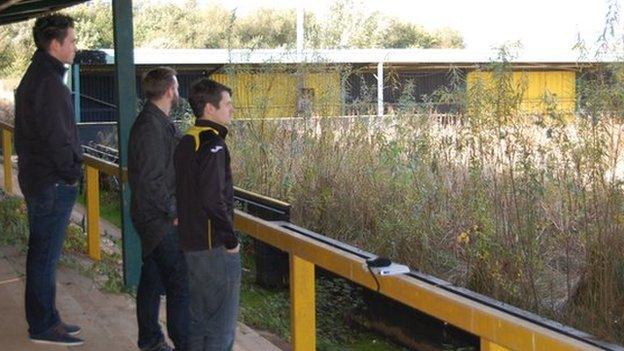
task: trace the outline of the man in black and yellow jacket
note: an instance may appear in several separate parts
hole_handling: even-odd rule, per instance
[[[176,149],[174,159],[176,179],[177,210],[179,221],[180,244],[188,264],[189,276],[191,324],[189,332],[189,350],[231,350],[234,342],[240,286],[241,269],[238,238],[233,227],[233,187],[229,151],[225,141],[234,110],[231,99],[232,89],[208,79],[202,79],[193,84],[188,98],[197,120],[181,140]]]

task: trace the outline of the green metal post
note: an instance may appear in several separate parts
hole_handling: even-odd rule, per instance
[[[81,123],[81,107],[80,102],[81,104],[80,95],[80,64],[72,64],[72,90],[74,94],[73,96],[75,119],[76,123]]]
[[[125,169],[127,165],[128,140],[131,126],[136,116],[136,98],[135,71],[133,53],[133,39],[132,0],[113,0],[112,5],[113,9],[114,29],[115,69],[118,122],[119,157],[120,166]],[[141,264],[141,250],[139,238],[132,224],[130,216],[130,189],[126,180],[122,175],[122,231],[124,278],[127,287],[136,287],[139,281]]]

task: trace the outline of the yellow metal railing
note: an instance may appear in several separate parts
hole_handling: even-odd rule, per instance
[[[92,259],[97,260],[101,260],[100,230],[99,226],[100,218],[99,195],[99,173],[101,172],[120,177],[119,166],[96,158],[86,154],[84,158],[86,181],[86,197],[87,239],[88,243],[87,252]],[[0,121],[0,129],[2,129],[2,147],[4,178],[4,189],[9,194],[13,193],[13,172],[11,159],[12,151],[13,126],[3,121]]]
[[[85,172],[86,194],[85,202],[87,219],[86,224],[87,229],[88,255],[94,260],[101,260],[101,251],[100,244],[101,240],[100,227],[100,210],[99,187],[99,176],[100,172],[117,177],[121,180],[126,180],[126,172],[120,173],[120,167],[116,164],[105,161],[89,155],[84,155]]]
[[[13,185],[12,176],[13,176],[11,159],[12,153],[12,144],[13,126],[3,121],[0,121],[0,127],[2,130],[2,149],[3,155],[4,177],[4,188],[7,193],[11,194],[13,191]]]
[[[566,350],[598,350],[597,347],[480,303],[437,287],[407,275],[394,276],[379,276],[380,293],[392,299],[480,337],[482,351],[519,350],[561,351]],[[314,239],[240,211],[235,210],[235,229],[290,254],[290,283],[292,344],[295,351],[316,350],[315,266],[320,267],[370,289],[376,289],[376,283],[365,265],[364,259]],[[89,256],[96,260],[100,258],[99,207],[99,171],[126,179],[125,174],[120,174],[118,165],[85,155],[87,194],[87,227]],[[10,160],[10,147],[5,146],[11,139],[12,126],[0,122],[0,126],[3,130],[4,160]],[[10,189],[6,182],[10,171],[5,165],[5,189]]]
[[[541,350],[545,351],[568,350],[598,350],[591,345],[482,304],[431,285],[406,275],[399,276],[379,276],[380,293],[395,300],[480,337],[482,350]],[[262,220],[237,210],[235,221],[236,229],[289,253],[291,269],[291,307],[293,343],[294,350],[314,350],[315,331],[314,318],[315,311],[314,296],[314,266],[318,266],[356,283],[374,290],[376,285],[362,258],[282,227],[277,224]]]

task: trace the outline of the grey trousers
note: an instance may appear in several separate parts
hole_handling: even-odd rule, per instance
[[[232,349],[234,343],[239,301],[241,278],[241,268],[240,253],[233,254],[228,253],[223,246],[210,250],[187,252],[185,254],[188,267],[190,300],[190,312],[189,351],[228,351]]]

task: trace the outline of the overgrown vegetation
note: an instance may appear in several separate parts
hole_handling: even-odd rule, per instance
[[[526,115],[520,108],[525,85],[513,79],[509,58],[513,50],[504,47],[498,60],[486,69],[490,80],[437,94],[447,102],[452,101],[462,106],[454,124],[443,124],[408,101],[395,115],[372,119],[305,118],[282,120],[255,119],[236,122],[230,135],[237,186],[288,201],[293,205],[292,219],[295,223],[376,253],[389,256],[412,267],[497,299],[589,332],[603,339],[623,343],[624,339],[620,325],[624,316],[623,271],[624,238],[621,234],[623,220],[622,165],[623,130],[620,93],[623,88],[618,64],[595,79],[585,80],[583,107],[586,113],[575,116],[558,109],[557,98],[545,93],[546,112],[541,115]]]
[[[0,238],[0,244],[5,245],[13,245],[23,251],[27,248],[28,233],[27,212],[25,203],[21,199],[14,197],[7,197],[3,190],[0,190],[0,225],[3,229],[3,234]]]
[[[404,349],[375,334],[364,331],[355,321],[356,315],[361,316],[365,310],[360,294],[356,294],[353,287],[347,284],[344,280],[325,277],[318,277],[316,286],[317,312],[317,350],[337,350],[381,351],[400,350]],[[260,330],[267,330],[286,340],[290,340],[290,317],[289,292],[285,290],[272,291],[261,288],[255,282],[255,268],[253,247],[248,237],[243,236],[243,267],[240,314],[239,321]]]
[[[14,112],[14,107],[13,103],[6,100],[0,99],[0,121],[2,121],[9,122],[13,120]]]
[[[78,264],[78,260],[85,254],[87,246],[85,233],[78,225],[70,224],[67,229],[63,250],[64,254],[61,259],[63,263],[75,268],[95,279],[104,291],[116,293],[126,292],[121,273],[121,254],[114,252],[102,251],[102,259],[98,262],[88,262],[88,264]],[[0,225],[3,229],[3,234],[0,238],[0,245],[11,245],[16,247],[25,254],[28,246],[28,224],[26,204],[22,198],[8,196],[0,189]]]
[[[121,228],[121,213],[119,195],[118,188],[117,190],[111,189],[107,189],[101,186],[100,193],[100,213],[101,217],[105,219],[118,228]],[[84,206],[85,202],[86,192],[82,192],[84,193],[78,195],[77,202]]]

